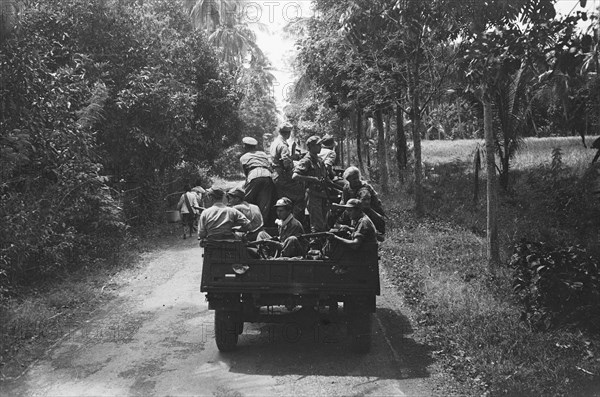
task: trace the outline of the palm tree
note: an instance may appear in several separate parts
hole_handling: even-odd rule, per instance
[[[220,49],[221,60],[228,64],[231,72],[239,68],[246,64],[252,65],[254,67],[259,67],[266,64],[266,59],[264,54],[256,43],[256,34],[245,24],[236,24],[234,25],[219,25],[209,37],[209,43]]]
[[[247,22],[242,21],[243,0],[185,0],[185,6],[189,13],[196,28],[205,30],[209,36],[209,42],[220,50],[221,60],[225,62],[234,73],[245,64],[256,65],[266,65],[266,59],[262,51],[256,43],[256,35],[249,26]]]
[[[527,88],[531,81],[531,74],[529,68],[523,63],[519,69],[513,74],[504,74],[500,75],[496,86],[494,100],[499,123],[500,136],[496,136],[495,142],[500,160],[499,177],[501,186],[506,190],[508,187],[508,180],[510,161],[515,155],[519,147],[522,142],[529,112],[531,99],[528,94]]]

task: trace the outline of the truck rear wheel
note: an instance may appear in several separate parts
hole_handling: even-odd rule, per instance
[[[239,327],[240,322],[239,317],[239,313],[234,311],[216,310],[215,313],[215,336],[218,349],[222,352],[229,352],[235,350],[238,340],[238,336],[240,332]]]
[[[367,312],[356,312],[351,315],[350,320],[351,347],[354,352],[362,354],[370,352],[372,341],[371,329],[372,327],[372,314]]]

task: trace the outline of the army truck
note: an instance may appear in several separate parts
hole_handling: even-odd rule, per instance
[[[343,305],[342,317],[347,323],[353,350],[364,353],[370,350],[372,316],[376,308],[376,297],[380,292],[377,243],[362,245],[358,250],[348,249],[341,250],[331,257],[283,258],[267,259],[258,255],[242,241],[232,240],[206,241],[204,245],[202,278],[200,290],[206,294],[210,310],[215,310],[214,331],[218,349],[223,352],[233,351],[237,346],[238,336],[242,334],[244,322],[261,323],[282,322],[282,316],[273,310],[265,310],[273,307],[302,308],[324,312],[337,312],[339,305]]]

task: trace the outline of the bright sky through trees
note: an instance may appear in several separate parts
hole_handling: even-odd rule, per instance
[[[313,15],[313,11],[310,0],[282,1],[266,1],[249,2],[245,5],[244,14],[248,21],[260,24],[267,29],[257,29],[257,43],[270,61],[272,66],[271,72],[276,78],[273,88],[273,94],[280,112],[287,103],[287,92],[291,89],[294,79],[292,64],[295,53],[295,38],[285,37],[283,29],[286,24],[298,17],[309,17]],[[587,0],[586,8],[581,8],[578,0],[557,0],[555,7],[558,14],[564,15],[579,11],[596,12],[600,6],[600,0]],[[587,25],[582,25],[582,29],[586,29]]]

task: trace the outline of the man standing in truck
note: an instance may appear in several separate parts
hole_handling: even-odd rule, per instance
[[[269,225],[270,219],[270,213],[275,192],[275,187],[273,183],[271,167],[269,159],[265,152],[257,150],[258,141],[254,138],[250,137],[246,137],[242,139],[244,146],[245,154],[240,157],[240,162],[246,178],[246,182],[244,187],[245,193],[245,200],[250,203],[257,205],[260,209],[265,225]]]
[[[304,198],[304,189],[302,184],[292,179],[294,167],[295,148],[290,146],[288,142],[290,138],[292,130],[292,125],[286,122],[279,130],[279,134],[272,143],[269,150],[271,164],[273,171],[273,178],[276,190],[276,194],[277,198],[287,197],[292,201],[294,217],[302,223],[304,216],[305,205]]]
[[[307,141],[308,152],[298,163],[294,169],[292,179],[305,183],[306,187],[307,203],[311,229],[312,232],[323,232],[327,230],[326,220],[327,206],[327,188],[326,181],[329,180],[323,160],[318,156],[321,149],[321,139],[317,136],[310,136]]]
[[[335,147],[335,140],[332,135],[326,134],[321,140],[322,147],[319,153],[319,157],[323,160],[329,177],[332,181],[335,175],[333,170],[333,166],[335,165],[337,157],[334,147]]]

